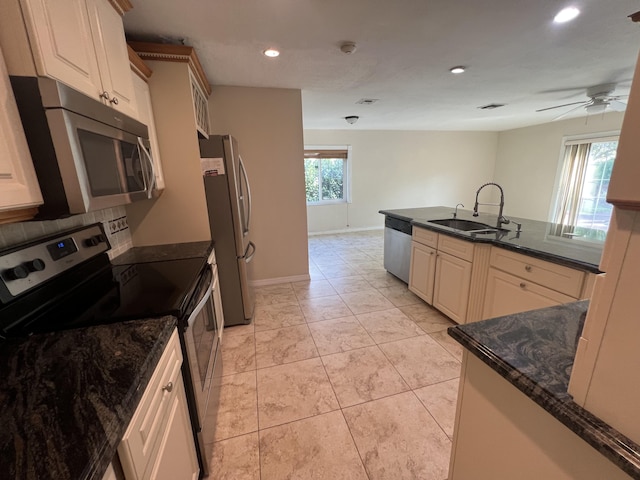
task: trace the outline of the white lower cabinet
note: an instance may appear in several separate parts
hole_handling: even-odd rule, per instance
[[[466,323],[468,306],[471,288],[474,247],[472,243],[423,229],[414,227],[412,239],[410,276],[408,288],[419,297],[445,314],[458,323]]]
[[[494,268],[490,268],[487,278],[486,297],[483,318],[490,318],[572,302],[576,299],[553,290],[510,274],[506,273]]]
[[[465,323],[471,283],[472,269],[472,263],[449,254],[438,251],[436,262],[436,270],[434,291],[433,298],[433,306],[458,323]]]
[[[118,448],[118,454],[126,480],[167,479],[198,479],[199,467],[196,455],[195,445],[187,408],[187,403],[181,371],[181,367],[183,359],[178,338],[176,330],[170,340],[146,389]]]
[[[433,304],[433,295],[435,275],[435,271],[436,249],[422,244],[412,240],[411,254],[410,277],[408,289],[429,304]]]
[[[487,277],[485,299],[483,313],[485,319],[572,302],[582,298],[589,298],[590,290],[586,284],[586,276],[584,272],[543,260],[531,257],[496,247],[492,247],[490,262],[490,266]]]

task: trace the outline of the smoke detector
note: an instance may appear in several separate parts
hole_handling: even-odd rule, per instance
[[[348,54],[348,55],[354,53],[356,49],[357,48],[355,43],[353,42],[345,42],[341,44],[340,49],[343,53]]]
[[[344,117],[348,124],[354,124],[359,120],[359,116],[348,116]]]

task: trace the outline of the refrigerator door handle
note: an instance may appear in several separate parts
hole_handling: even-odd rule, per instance
[[[246,263],[249,263],[252,259],[256,252],[256,247],[254,243],[250,241],[245,252],[244,259]],[[251,249],[251,253],[250,254],[246,253]]]
[[[238,155],[239,160],[239,164],[240,170],[244,179],[247,191],[247,202],[246,206],[247,210],[247,214],[244,227],[243,225],[244,232],[242,233],[247,234],[249,231],[249,227],[250,223],[252,206],[251,191],[248,176],[242,159],[240,155]]]

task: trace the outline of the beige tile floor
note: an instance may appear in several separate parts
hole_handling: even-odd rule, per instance
[[[301,479],[446,480],[448,468],[462,350],[445,332],[452,322],[408,291],[405,285],[383,269],[383,233],[379,231],[309,237],[311,281],[259,287],[255,315],[252,325],[225,328],[222,345],[223,373],[216,433],[211,461],[212,479],[255,480]]]

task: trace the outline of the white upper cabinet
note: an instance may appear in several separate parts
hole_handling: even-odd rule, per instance
[[[135,116],[136,108],[133,85],[129,69],[129,63],[123,24],[120,14],[108,0],[20,0],[34,62],[38,75],[54,78],[86,94],[131,116]]]
[[[165,184],[162,165],[160,158],[160,151],[157,136],[149,86],[146,80],[147,76],[145,72],[137,73],[139,70],[132,60],[131,73],[135,90],[135,96],[137,103],[137,119],[148,127],[151,149],[152,160],[154,164],[154,170],[156,186],[155,190],[159,192],[164,190]],[[137,62],[143,62],[132,49],[129,53],[129,59],[137,57]],[[152,70],[147,70],[150,76]]]
[[[87,5],[95,49],[102,85],[103,92],[107,92],[110,98],[104,100],[132,117],[136,117],[136,106],[135,93],[130,70],[128,53],[122,20],[121,16],[107,0],[88,0]]]
[[[31,159],[12,91],[2,55],[0,50],[0,223],[11,220],[22,220],[33,216],[35,209],[25,215],[12,216],[4,213],[8,211],[23,210],[42,204],[42,197]]]

